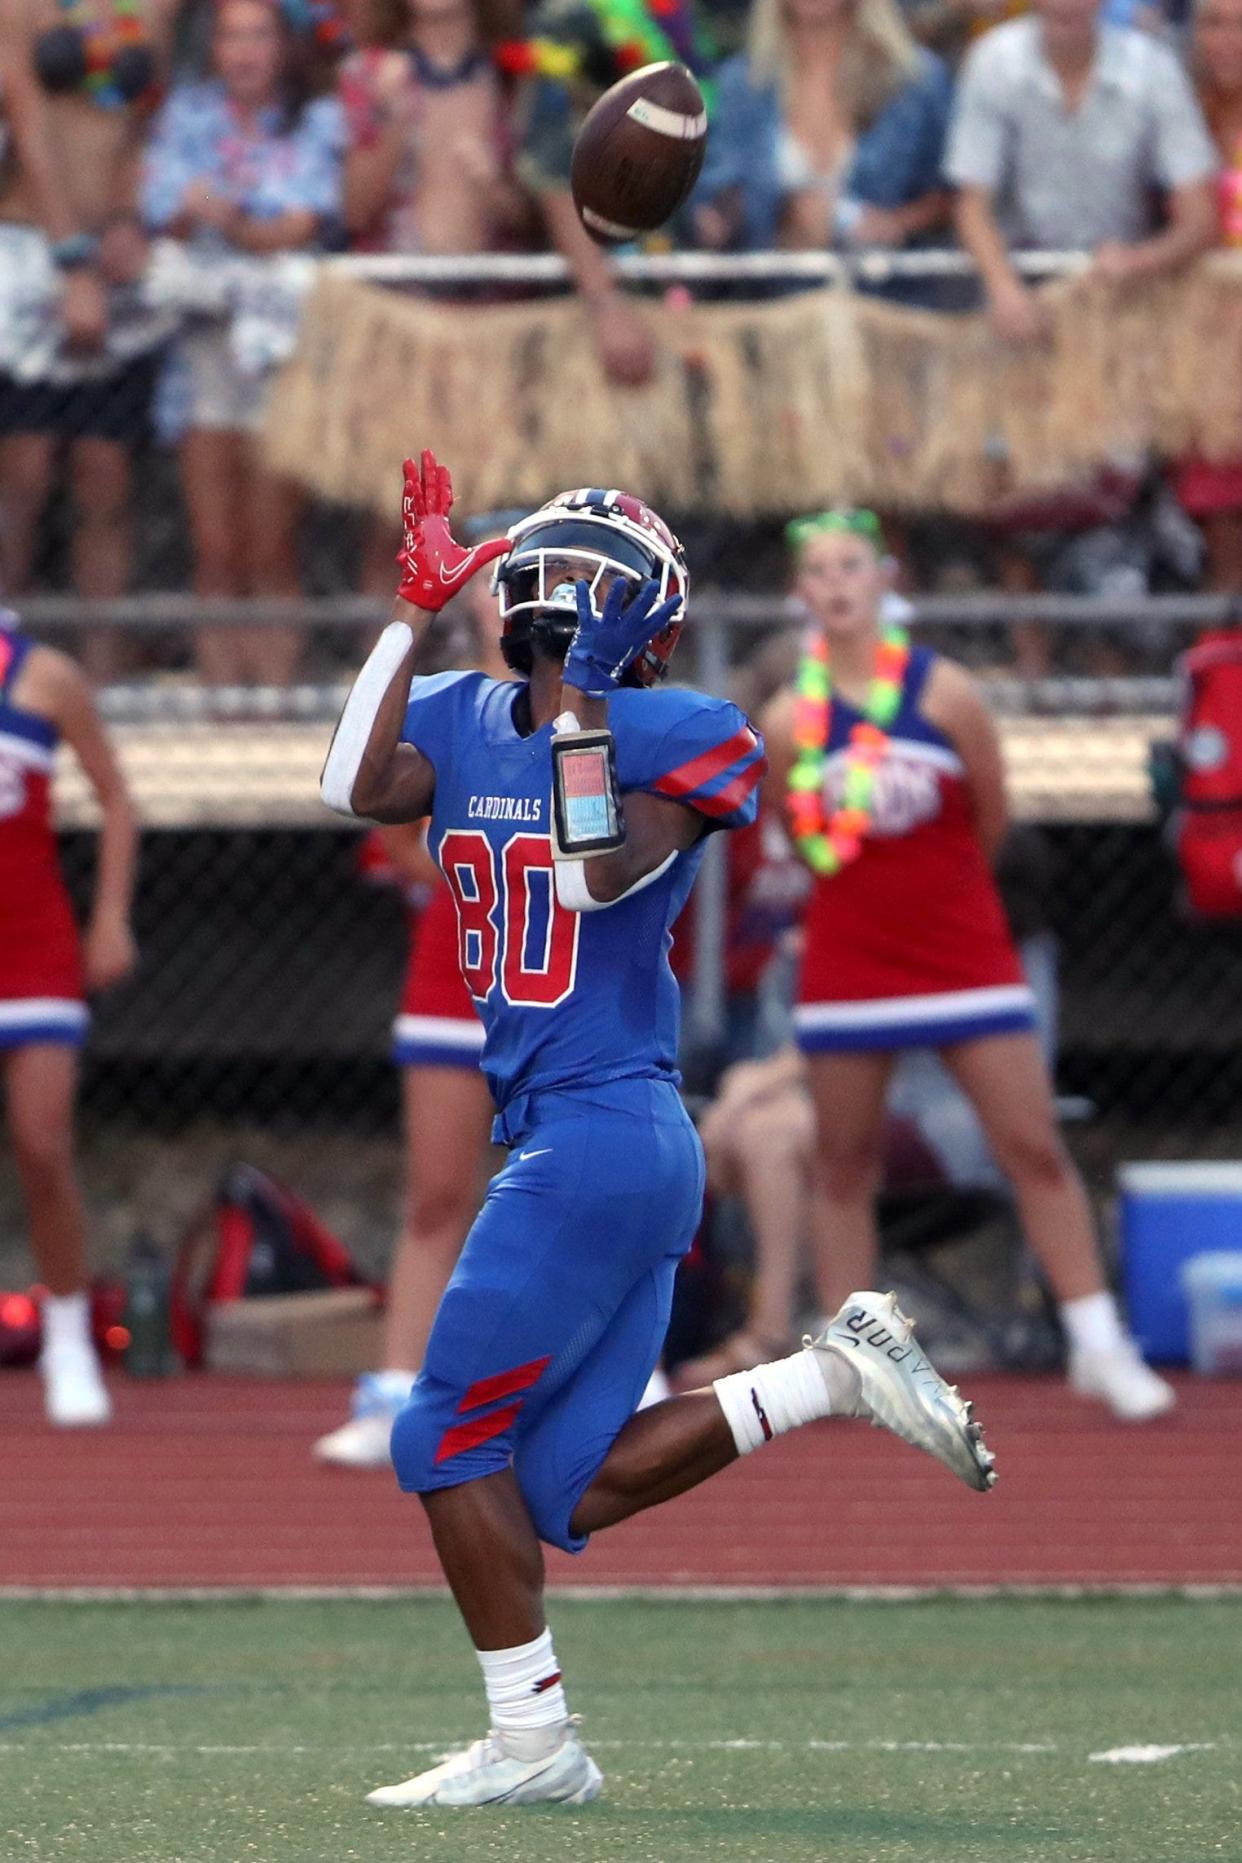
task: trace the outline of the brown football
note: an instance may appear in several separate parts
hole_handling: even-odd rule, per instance
[[[672,61],[648,65],[621,79],[599,98],[584,121],[574,144],[571,172],[572,194],[581,220],[592,237],[601,244],[619,244],[660,227],[687,198],[701,170],[708,122],[702,92],[688,68]]]

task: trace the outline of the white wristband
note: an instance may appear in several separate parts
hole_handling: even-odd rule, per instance
[[[674,850],[659,865],[633,883],[625,892],[610,900],[598,900],[590,892],[587,879],[587,864],[585,860],[562,860],[555,863],[554,874],[557,898],[563,908],[578,913],[584,913],[605,910],[630,898],[654,882],[670,867],[678,856]]]
[[[401,666],[416,641],[411,627],[403,621],[392,621],[386,626],[354,682],[337,725],[320,780],[321,798],[334,811],[354,817],[357,813],[352,802],[353,790],[380,706]]]

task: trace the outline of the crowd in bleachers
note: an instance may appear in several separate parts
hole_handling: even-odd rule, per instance
[[[690,63],[709,86],[712,125],[705,168],[692,202],[663,238],[703,250],[893,250],[961,244],[974,261],[997,336],[1014,345],[1038,345],[1048,334],[1040,300],[1013,261],[1020,249],[1087,250],[1100,283],[1113,291],[1185,265],[1213,243],[1242,243],[1242,0],[1203,0],[1191,18],[1127,0],[1040,0],[1032,11],[984,0],[753,0],[749,6],[658,0],[390,0],[14,0],[0,28],[0,508],[4,585],[12,598],[39,584],[50,492],[65,484],[74,510],[54,575],[88,599],[122,596],[134,581],[132,454],[153,427],[175,449],[194,589],[205,597],[296,596],[304,585],[300,493],[265,471],[256,444],[269,372],[246,371],[217,321],[113,343],[108,333],[156,238],[174,236],[203,257],[337,251],[442,254],[558,249],[567,259],[608,375],[620,386],[644,381],[652,365],[649,331],[618,284],[612,259],[582,232],[567,187],[573,132],[589,102],[624,69],[670,55]],[[1242,468],[1189,460],[1175,472],[1182,507],[1203,525],[1214,586],[1242,584]],[[298,633],[270,628],[199,635],[197,665],[208,680],[287,681],[304,651]],[[1064,512],[999,526],[995,577],[1015,592],[1047,584]],[[358,542],[355,586],[389,594],[393,538],[381,525]],[[1109,520],[1138,490],[1119,461],[1074,529]],[[1047,641],[1028,631],[1018,650],[1027,671],[1047,666]],[[924,280],[891,287],[924,304],[945,288]],[[115,672],[115,642],[95,641],[96,673]],[[60,342],[41,341],[52,310]]]

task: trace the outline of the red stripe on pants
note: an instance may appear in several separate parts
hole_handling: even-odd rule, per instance
[[[478,1381],[469,1388],[458,1406],[458,1414],[475,1409],[526,1390],[536,1382],[551,1361],[548,1355],[515,1368]]]
[[[515,1420],[521,1408],[520,1403],[513,1403],[480,1418],[450,1427],[441,1440],[434,1460],[437,1465],[472,1448],[487,1442],[506,1431]]]

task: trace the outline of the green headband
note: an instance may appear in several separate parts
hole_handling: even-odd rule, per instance
[[[785,526],[785,538],[790,547],[799,554],[814,536],[829,534],[844,534],[858,536],[870,543],[877,555],[882,555],[884,550],[883,529],[877,516],[872,510],[852,508],[835,508],[810,516],[794,520]]]

